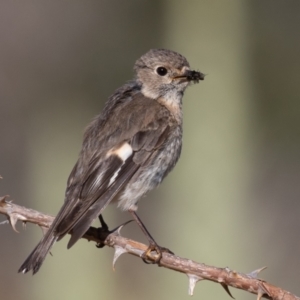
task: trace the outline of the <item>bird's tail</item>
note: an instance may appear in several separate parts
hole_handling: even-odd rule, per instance
[[[50,229],[44,236],[38,244],[27,258],[19,269],[18,272],[26,273],[31,270],[33,271],[33,274],[37,273],[43,262],[46,256],[57,239],[57,236],[54,236],[52,231]]]

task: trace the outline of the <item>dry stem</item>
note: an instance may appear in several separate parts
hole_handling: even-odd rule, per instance
[[[265,268],[258,269],[248,274],[241,273],[225,268],[219,268],[207,265],[183,258],[168,253],[164,253],[160,262],[160,266],[186,274],[189,279],[189,294],[193,294],[194,287],[197,282],[203,280],[209,280],[221,284],[230,296],[229,286],[247,291],[257,295],[258,300],[262,298],[277,300],[300,300],[300,298],[280,288],[270,284],[257,277],[259,272]],[[135,256],[140,257],[148,247],[136,241],[125,238],[120,235],[120,229],[123,227],[121,226],[116,230],[108,235],[104,233],[98,228],[91,227],[84,236],[85,239],[96,242],[99,245],[106,245],[115,249],[113,265],[122,253],[128,253]],[[17,205],[7,200],[7,196],[0,197],[0,214],[5,214],[13,229],[17,232],[16,227],[17,221],[22,221],[24,225],[28,222],[38,225],[43,229],[47,229],[51,224],[54,218],[53,216],[46,215],[34,210]],[[153,260],[155,260],[155,253],[153,253]]]

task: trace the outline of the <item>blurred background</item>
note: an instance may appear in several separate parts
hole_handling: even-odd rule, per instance
[[[182,156],[177,166],[160,187],[140,202],[139,214],[158,243],[171,249],[178,255],[211,265],[230,268],[245,273],[264,266],[269,266],[260,277],[299,295],[300,261],[299,217],[300,213],[300,58],[300,2],[271,0],[175,1],[107,1],[0,1],[0,173],[4,179],[0,181],[0,195],[9,194],[16,203],[54,216],[62,205],[67,177],[77,159],[85,126],[102,109],[104,102],[113,91],[133,76],[134,61],[151,48],[163,47],[177,51],[186,56],[193,68],[207,74],[205,81],[188,89],[184,98],[184,144]],[[113,249],[106,248],[99,250],[91,243],[81,239],[71,250],[66,250],[67,238],[56,244],[38,274],[34,276],[17,274],[17,270],[41,237],[41,229],[29,223],[25,231],[18,223],[19,235],[7,225],[0,226],[0,299],[44,300],[57,299],[188,299],[188,279],[182,274],[145,264],[140,260],[128,255],[121,256],[116,265],[116,271],[112,270]],[[195,287],[194,299],[229,299],[221,286],[205,281]],[[129,219],[130,214],[118,211],[113,205],[106,210],[104,216],[111,228]],[[136,225],[132,222],[122,232],[124,236],[147,242]],[[231,289],[236,299],[255,299],[254,295]]]

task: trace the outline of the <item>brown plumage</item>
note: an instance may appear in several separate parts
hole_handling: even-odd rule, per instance
[[[72,234],[67,248],[72,247],[84,234],[94,219],[98,217],[109,203],[116,202],[121,209],[133,212],[137,209],[136,203],[144,194],[158,185],[168,173],[172,170],[180,156],[182,139],[182,96],[185,89],[191,81],[197,82],[204,79],[204,75],[200,72],[190,71],[188,63],[184,57],[173,51],[161,49],[153,49],[144,55],[136,62],[135,67],[137,78],[118,89],[108,100],[102,113],[93,120],[86,130],[79,158],[70,175],[68,180],[64,203],[48,231],[20,268],[19,272],[25,273],[32,269],[35,274],[39,269],[54,242],[64,237],[68,233]]]

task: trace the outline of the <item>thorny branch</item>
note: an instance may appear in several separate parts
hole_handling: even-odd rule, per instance
[[[186,274],[189,279],[189,294],[192,295],[195,286],[198,281],[209,280],[221,284],[228,294],[232,297],[228,287],[232,287],[244,290],[257,295],[257,300],[263,298],[275,300],[300,300],[300,298],[280,288],[270,284],[263,280],[258,278],[258,275],[264,268],[259,269],[247,274],[240,273],[226,268],[219,268],[207,265],[173,255],[169,253],[164,253],[160,262],[160,266]],[[122,254],[127,253],[135,256],[140,257],[147,248],[147,246],[136,241],[125,238],[120,235],[120,229],[124,226],[120,226],[115,230],[111,231],[111,234],[104,233],[100,228],[91,227],[84,236],[85,239],[96,242],[100,247],[104,245],[115,248],[115,252],[113,261],[113,265]],[[27,222],[39,225],[45,231],[51,224],[54,218],[53,216],[46,215],[34,210],[17,205],[7,200],[8,196],[0,197],[0,214],[4,214],[8,219],[0,224],[9,223],[14,231],[18,232],[16,226],[17,221],[21,221],[25,226]],[[155,259],[155,255],[153,252],[153,262]]]

